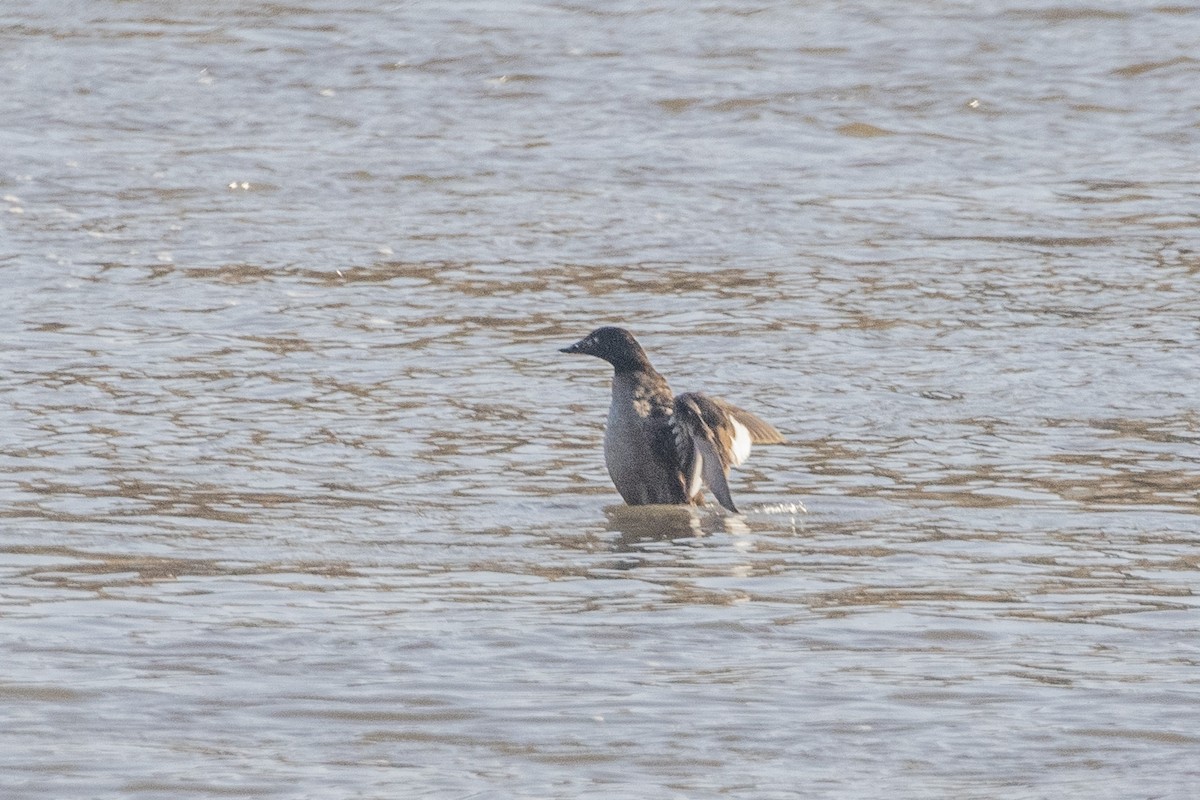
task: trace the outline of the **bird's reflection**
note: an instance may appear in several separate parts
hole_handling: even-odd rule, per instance
[[[741,517],[690,506],[662,505],[628,506],[619,505],[607,507],[605,511],[609,530],[619,533],[619,538],[613,544],[613,550],[620,552],[640,550],[648,543],[700,538],[721,532],[736,535],[747,534],[750,530]]]

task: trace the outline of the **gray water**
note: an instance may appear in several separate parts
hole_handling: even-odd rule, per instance
[[[5,798],[1192,798],[1200,794],[1200,425],[1197,342],[1200,325],[1200,12],[1193,5],[957,3],[376,3],[306,0],[288,4],[41,0],[0,10],[0,278],[0,794]],[[604,323],[631,327],[677,391],[704,389],[758,412],[786,433],[789,444],[759,448],[731,483],[744,514],[622,507],[602,465],[607,365],[556,351]]]

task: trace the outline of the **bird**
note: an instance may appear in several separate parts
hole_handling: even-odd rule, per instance
[[[665,378],[655,370],[641,345],[628,330],[605,325],[559,352],[595,356],[613,366],[612,397],[604,438],[605,462],[611,478],[622,499],[630,506],[657,504],[703,505],[702,483],[708,486],[720,505],[734,514],[740,513],[732,498],[728,482],[729,467],[739,465],[748,457],[752,444],[768,444],[785,442],[778,429],[755,415],[718,398],[694,391],[673,395]]]

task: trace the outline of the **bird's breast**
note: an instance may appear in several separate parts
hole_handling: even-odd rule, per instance
[[[663,438],[656,429],[657,425],[665,424],[664,420],[652,414],[642,415],[631,405],[614,404],[610,411],[605,433],[605,459],[609,474],[618,491],[627,502],[633,504],[672,503],[680,502],[680,480],[677,469],[670,468],[675,461],[673,451],[665,455],[656,451]],[[668,437],[665,442],[672,444]]]

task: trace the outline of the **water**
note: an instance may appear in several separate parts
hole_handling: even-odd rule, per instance
[[[0,785],[6,798],[374,797],[621,798],[1193,798],[1200,789],[1198,337],[1198,16],[1192,7],[1115,4],[373,4],[324,3],[39,2],[0,11],[0,261],[7,290],[0,294],[0,642]],[[608,385],[604,364],[555,352],[602,322],[632,327],[676,390],[706,389],[762,414],[788,435],[788,445],[758,448],[732,485],[745,517],[619,507],[600,454]]]

